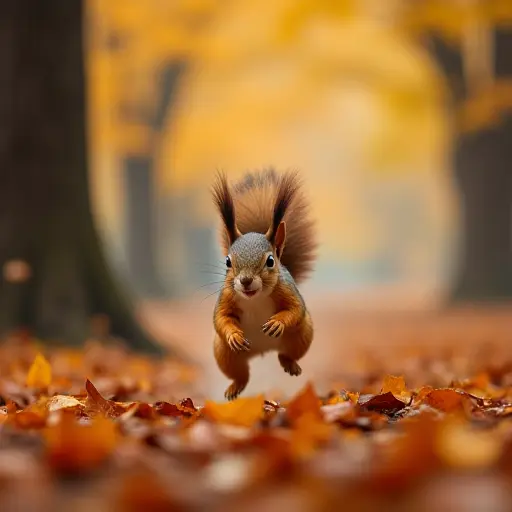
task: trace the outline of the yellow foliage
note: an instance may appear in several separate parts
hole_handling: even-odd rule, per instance
[[[46,360],[42,354],[37,354],[35,359],[29,370],[26,381],[26,386],[33,388],[47,388],[51,384],[52,378],[52,371],[50,363]]]

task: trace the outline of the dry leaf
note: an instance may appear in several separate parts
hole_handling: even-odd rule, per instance
[[[94,409],[95,409],[106,416],[114,418],[119,416],[126,411],[126,407],[123,407],[110,400],[106,400],[98,391],[94,385],[87,379],[86,384],[86,389],[88,397],[87,401],[89,406]]]
[[[287,404],[286,411],[287,417],[293,422],[297,420],[301,416],[306,413],[314,415],[320,420],[322,419],[321,402],[312,385],[309,381],[304,388]]]
[[[306,412],[296,419],[293,426],[293,430],[291,436],[291,447],[294,454],[300,457],[310,456],[318,447],[332,438],[334,431],[334,426],[318,419],[318,415],[314,412]]]
[[[57,411],[61,409],[77,407],[82,408],[84,407],[82,403],[77,399],[71,396],[63,395],[58,395],[51,397],[47,403],[48,410],[51,412]]]
[[[27,387],[31,388],[40,389],[46,389],[51,384],[52,378],[52,371],[50,363],[46,360],[42,354],[38,353],[35,359],[30,368],[27,376],[26,383]]]
[[[395,414],[405,408],[406,404],[402,401],[396,398],[391,392],[388,392],[383,394],[371,396],[360,396],[359,400],[359,404],[364,410],[379,412],[390,416]]]
[[[392,393],[396,397],[405,401],[409,401],[411,394],[407,389],[404,377],[400,376],[386,375],[384,379],[381,391],[381,394]]]
[[[115,424],[111,420],[101,417],[95,419],[88,425],[79,424],[77,418],[69,412],[61,411],[61,417],[58,423],[48,428],[45,433],[47,459],[52,468],[59,473],[70,474],[87,472],[98,467],[112,452],[116,445],[118,437]]]
[[[218,403],[210,401],[206,401],[201,413],[206,417],[215,421],[228,424],[240,426],[250,427],[263,417],[263,410],[264,398],[262,394],[257,396],[245,398],[238,398],[232,401],[224,403]]]
[[[424,397],[423,402],[431,406],[444,412],[452,412],[461,408],[463,404],[464,394],[452,389],[435,389],[431,391]]]

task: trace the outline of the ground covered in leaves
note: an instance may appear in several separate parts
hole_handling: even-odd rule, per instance
[[[512,509],[512,363],[488,348],[464,356],[457,351],[427,356],[412,352],[392,361],[403,373],[388,374],[382,361],[376,361],[355,379],[335,384],[329,393],[321,393],[309,382],[296,396],[277,402],[263,396],[245,396],[229,403],[192,398],[195,374],[191,369],[167,360],[151,361],[137,357],[116,346],[106,347],[91,341],[82,351],[63,349],[47,350],[26,336],[18,335],[6,340],[0,348],[0,481],[2,510],[203,510],[242,511],[270,510],[317,511],[353,510],[428,511],[433,510],[498,512]]]

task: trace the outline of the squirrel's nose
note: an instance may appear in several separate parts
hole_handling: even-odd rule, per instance
[[[253,282],[253,278],[251,277],[245,277],[247,276],[240,278],[240,282],[243,286],[244,288],[248,288],[252,283]]]

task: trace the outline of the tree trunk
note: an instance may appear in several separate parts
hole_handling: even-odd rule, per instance
[[[509,167],[512,160],[512,118],[503,115],[500,123],[491,128],[468,134],[459,134],[454,147],[453,160],[455,179],[459,189],[462,213],[462,242],[459,253],[458,271],[449,297],[451,301],[466,301],[476,302],[510,300],[512,296],[512,199],[511,180]],[[431,37],[428,45],[432,54],[445,74],[455,109],[468,98],[468,87],[464,80],[462,56],[459,49],[444,42],[439,38]],[[508,30],[495,30],[493,34],[495,39],[494,72],[496,81],[512,76],[512,32]]]
[[[115,281],[107,265],[94,224],[91,209],[86,160],[86,149],[83,38],[83,2],[79,0],[19,0],[4,3],[0,19],[0,170],[2,178],[0,190],[0,265],[5,269],[8,261],[23,260],[32,269],[30,278],[22,282],[13,282],[9,276],[3,278],[0,293],[0,331],[26,326],[43,339],[79,344],[88,336],[91,315],[103,314],[109,317],[111,333],[124,339],[132,348],[150,352],[162,352],[161,348],[145,333],[134,319],[131,306]]]
[[[455,171],[462,201],[463,242],[458,274],[452,294],[452,300],[484,301],[505,300],[512,300],[512,250],[511,246],[512,224],[512,194],[510,164],[512,160],[512,120],[510,117],[491,129],[460,137],[455,152]]]
[[[126,243],[129,272],[136,291],[145,297],[160,298],[166,295],[163,285],[158,276],[155,252],[156,247],[154,235],[155,233],[154,210],[157,199],[154,187],[154,160],[152,154],[128,154],[124,160],[124,171],[127,198],[125,204]],[[186,68],[186,62],[181,59],[176,59],[163,66],[159,78],[159,94],[153,111],[147,116],[148,108],[135,109],[135,119],[125,115],[125,120],[146,123],[153,136],[152,152],[160,142],[163,127],[168,115],[174,104],[181,77]]]

